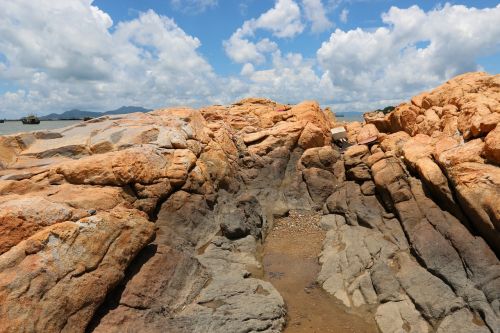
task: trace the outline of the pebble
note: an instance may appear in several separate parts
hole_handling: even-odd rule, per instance
[[[275,231],[289,232],[294,233],[316,233],[322,231],[319,223],[320,221],[321,215],[317,213],[313,212],[301,212],[292,210],[287,217],[277,218],[275,221],[274,227]]]

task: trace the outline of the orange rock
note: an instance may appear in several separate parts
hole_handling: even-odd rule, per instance
[[[137,253],[151,240],[154,233],[154,225],[146,220],[144,216],[135,212],[124,210],[103,213],[74,222],[64,222],[53,225],[36,234],[12,248],[0,258],[0,331],[5,332],[17,331],[21,326],[25,331],[40,332],[58,332],[62,331],[83,332],[94,312],[110,290],[123,278],[124,270]]]
[[[373,138],[377,139],[378,137],[379,132],[377,128],[374,124],[370,123],[363,126],[360,130],[357,135],[357,142],[359,143],[363,143],[363,142]]]
[[[386,116],[381,112],[369,112],[363,114],[364,121],[368,124],[373,124],[379,130],[377,131],[386,132],[388,131],[390,127],[390,123]]]
[[[10,201],[0,204],[0,254],[4,253],[12,247],[45,227],[69,220],[73,213],[71,208],[65,204],[55,203],[49,201],[41,197],[26,197]]]
[[[330,128],[333,128],[337,122],[335,114],[331,109],[330,107],[326,107],[324,111],[323,111],[325,115],[327,120],[329,123]]]
[[[484,156],[490,161],[494,163],[498,166],[500,166],[500,125],[497,125],[494,130],[493,130],[486,136],[485,141],[484,152]]]
[[[461,163],[468,162],[484,163],[484,159],[481,157],[484,146],[484,142],[480,139],[475,139],[464,144],[455,146],[449,149],[445,150],[440,154],[436,156],[438,161],[444,166],[448,167],[452,167]]]
[[[500,251],[500,208],[498,204],[500,201],[500,172],[497,166],[485,163],[485,160],[481,157],[486,145],[481,139],[476,139],[463,144],[454,146],[435,155],[438,163],[446,172],[450,181],[454,187],[459,201],[462,208],[473,224],[484,238],[496,251]]]
[[[385,158],[385,154],[384,153],[380,151],[381,152],[377,152],[367,157],[366,162],[366,164],[369,166],[367,167],[371,167],[376,163],[382,159]]]
[[[401,149],[403,145],[410,137],[408,133],[401,131],[388,135],[382,139],[380,145],[383,151],[385,152],[392,151],[396,152],[400,152]]]
[[[419,133],[430,135],[437,130],[442,131],[449,135],[454,135],[458,129],[466,140],[483,135],[492,130],[499,120],[498,115],[500,111],[500,93],[497,88],[500,83],[500,75],[488,75],[487,73],[475,72],[461,75],[454,78],[430,92],[419,95],[413,98],[410,103],[403,103],[387,116],[389,123],[388,131],[393,132],[404,130],[411,135]]]
[[[471,132],[474,137],[487,134],[496,127],[499,122],[500,124],[500,112],[498,113],[492,113],[482,116],[481,117],[477,119],[477,121],[472,124],[471,128]]]
[[[356,138],[357,140],[357,135],[361,129],[363,125],[361,122],[355,121],[354,122],[350,122],[345,125],[345,129],[346,129],[349,142],[353,143],[357,143]]]
[[[320,147],[325,145],[325,133],[318,127],[311,123],[307,123],[302,132],[299,138],[298,143],[301,148],[306,149],[316,147]]]

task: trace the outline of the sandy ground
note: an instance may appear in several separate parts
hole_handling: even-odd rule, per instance
[[[360,311],[355,313],[348,309],[318,286],[315,281],[320,268],[318,261],[318,256],[321,251],[325,233],[319,226],[320,214],[312,212],[304,212],[292,211],[289,216],[277,219],[272,230],[266,240],[263,250],[264,279],[270,281],[277,289],[283,297],[287,305],[288,315],[288,322],[285,333],[315,333],[346,332],[367,333],[378,332],[375,323]]]

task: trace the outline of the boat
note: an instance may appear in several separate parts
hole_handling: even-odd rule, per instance
[[[30,115],[26,117],[23,117],[21,120],[23,124],[39,124],[40,122],[39,118],[34,115]]]

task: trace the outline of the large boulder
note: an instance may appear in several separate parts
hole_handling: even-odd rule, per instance
[[[484,155],[487,159],[498,166],[500,166],[500,125],[497,125],[494,130],[493,130],[485,137]]]
[[[21,242],[0,257],[0,330],[4,332],[24,331],[29,332],[83,332],[98,306],[102,303],[105,297],[124,276],[124,270],[141,249],[152,240],[154,233],[154,225],[147,220],[144,215],[131,210],[114,210],[110,213],[102,213],[73,222],[63,222],[50,226]]]
[[[373,140],[378,138],[379,132],[378,128],[373,124],[370,123],[363,126],[358,133],[356,138],[358,143],[363,143],[369,140]]]
[[[379,111],[376,111],[372,112],[364,113],[363,116],[364,119],[367,124],[372,124],[376,127],[378,131],[382,132],[386,132],[389,130],[390,126],[388,119],[386,118],[384,113]]]

